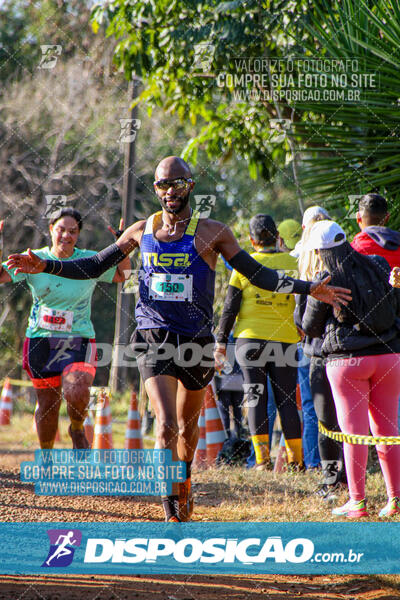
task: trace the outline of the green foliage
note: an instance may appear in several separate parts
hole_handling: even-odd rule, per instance
[[[119,141],[120,119],[129,117],[128,86],[120,75],[105,77],[99,66],[107,63],[111,44],[99,35],[96,39],[98,61],[82,61],[81,41],[96,37],[90,32],[77,31],[77,23],[85,17],[88,28],[88,12],[83,10],[78,14],[71,9],[73,0],[53,15],[47,29],[40,10],[50,18],[49,10],[56,10],[56,3],[44,2],[32,4],[32,21],[28,19],[28,8],[20,14],[25,34],[30,29],[40,32],[29,47],[32,69],[27,68],[11,79],[1,92],[0,157],[3,167],[0,173],[0,216],[5,219],[4,254],[48,245],[48,221],[44,218],[46,193],[67,195],[67,202],[84,213],[84,225],[79,242],[80,247],[100,249],[112,242],[113,238],[107,230],[108,225],[115,227],[119,222],[125,145]],[[211,161],[202,147],[195,149],[197,163],[194,173],[196,184],[193,195],[214,195],[217,200],[210,217],[235,225],[238,219],[246,223],[254,212],[269,212],[279,221],[293,208],[294,194],[289,171],[284,169],[272,186],[259,179],[256,183],[250,178],[244,161],[233,152],[229,161]],[[139,113],[141,124],[136,143],[136,186],[134,215],[143,219],[160,207],[153,190],[154,169],[160,159],[168,155],[182,153],[193,135],[194,125],[156,107],[152,111]],[[0,377],[9,374],[19,378],[23,375],[21,364],[22,346],[31,300],[30,294],[24,285],[6,285],[0,288],[0,316],[6,308],[9,312],[1,328]],[[99,285],[94,295],[92,314],[98,342],[113,343],[116,285]],[[60,56],[53,70],[37,69],[38,43],[64,43],[60,36],[69,41],[69,52]],[[95,382],[104,384],[107,380],[107,369],[100,369]],[[220,306],[223,300],[224,285],[222,281],[217,298]]]
[[[394,228],[400,228],[400,223],[398,178],[400,173],[400,147],[398,141],[400,121],[398,106],[400,94],[400,13],[398,0],[382,0],[372,3],[348,0],[335,4],[328,15],[321,19],[325,4],[317,3],[317,10],[308,28],[313,37],[307,44],[308,53],[319,54],[325,58],[346,60],[357,59],[361,73],[372,74],[376,76],[376,85],[364,88],[359,102],[344,101],[329,103],[316,102],[300,104],[295,108],[302,117],[295,123],[295,131],[298,143],[307,147],[300,176],[302,188],[316,200],[325,202],[329,208],[337,209],[337,215],[342,217],[351,209],[349,196],[377,191],[388,197],[391,208],[391,220],[389,224]],[[354,231],[357,227],[355,221],[346,219],[347,226]],[[343,88],[346,93],[352,87],[349,81]]]
[[[250,175],[254,180],[259,176],[269,180],[284,167],[288,148],[286,141],[276,142],[271,135],[270,119],[279,116],[275,104],[264,102],[251,104],[237,97],[237,91],[230,83],[219,85],[218,74],[248,74],[244,89],[257,87],[252,69],[240,67],[238,58],[271,57],[282,57],[288,52],[300,51],[285,30],[285,23],[290,20],[292,31],[297,30],[301,15],[309,3],[305,0],[222,2],[215,1],[189,2],[185,0],[170,2],[157,2],[116,0],[95,7],[91,16],[97,28],[105,23],[106,35],[116,39],[115,62],[129,80],[133,76],[140,77],[144,88],[138,100],[147,106],[159,106],[171,113],[177,113],[181,120],[197,124],[198,132],[187,144],[182,155],[196,163],[197,147],[204,147],[209,158],[228,159],[234,154],[247,160]],[[207,52],[211,53],[209,64],[203,65],[201,44],[209,45]]]
[[[60,45],[63,59],[75,57],[83,63],[89,61],[95,62],[100,58],[98,41],[88,25],[89,4],[80,0],[68,0],[61,2],[57,0],[41,0],[34,2],[27,0],[2,0],[0,8],[0,79],[4,81],[20,79],[36,72],[42,55],[41,50],[41,45]],[[103,59],[97,68],[98,73],[102,72],[107,63]]]
[[[235,155],[246,160],[251,178],[263,177],[271,182],[291,160],[296,159],[300,178],[299,187],[306,204],[323,201],[340,219],[349,211],[349,196],[376,190],[388,195],[392,203],[392,226],[400,226],[397,183],[399,172],[397,135],[398,131],[400,12],[398,0],[359,1],[353,0],[327,2],[254,0],[221,2],[217,0],[160,2],[116,0],[94,8],[92,18],[97,27],[105,27],[106,35],[116,40],[115,62],[127,78],[138,76],[144,85],[138,102],[150,107],[158,106],[170,113],[176,113],[182,121],[196,124],[197,133],[188,142],[181,155],[196,163],[199,148],[204,148],[209,158],[224,161]],[[242,58],[322,57],[332,59],[358,59],[360,66],[358,73],[377,74],[380,87],[366,90],[359,102],[346,101],[323,102],[313,99],[307,102],[279,102],[238,98],[237,88],[262,90],[262,85],[256,83],[254,69],[241,66]],[[292,132],[279,141],[271,135],[270,118],[289,118],[293,123]],[[247,82],[236,85],[225,80],[221,85],[221,74],[248,74]],[[199,60],[198,44],[208,45],[209,63]],[[348,229],[356,228],[355,221],[347,219]]]
[[[27,27],[27,15],[29,11],[29,1],[21,2],[18,7],[13,0],[5,0],[2,4],[0,11],[0,78],[3,82],[12,77],[14,78],[22,73],[26,69],[32,69],[36,59],[35,55],[30,45]]]

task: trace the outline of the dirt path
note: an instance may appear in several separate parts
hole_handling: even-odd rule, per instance
[[[400,576],[393,577],[395,584],[367,576],[241,576],[117,576],[22,576],[0,575],[0,599],[37,600],[126,600],[130,599],[147,600],[213,600],[217,598],[229,598],[235,600],[269,599],[274,600],[294,600],[300,598],[304,600],[337,600],[345,598],[356,600],[389,600],[400,597],[399,586]],[[99,522],[162,521],[163,517],[158,498],[129,498],[105,497],[101,499],[94,497],[43,497],[34,495],[33,486],[21,483],[19,476],[21,462],[33,458],[32,453],[23,451],[0,451],[0,522],[32,521],[43,522],[55,521],[84,522]],[[201,520],[207,513],[207,505],[197,507],[195,520]]]
[[[257,577],[237,576],[175,576],[160,576],[151,578],[147,576],[122,576],[118,577],[88,576],[17,577],[0,576],[0,600],[10,599],[21,600],[115,600],[210,600],[230,598],[230,600],[317,600],[351,600],[391,600],[400,597],[399,593],[389,585],[365,576],[323,576],[313,577],[261,576]]]

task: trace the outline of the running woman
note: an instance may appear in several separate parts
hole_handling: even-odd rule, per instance
[[[3,265],[0,272],[0,283],[26,281],[32,293],[33,302],[30,314],[23,351],[23,366],[31,379],[36,392],[38,405],[35,415],[37,431],[41,449],[52,449],[58,426],[58,418],[62,395],[66,401],[70,420],[69,433],[72,439],[73,448],[89,448],[83,425],[87,412],[91,386],[95,375],[96,351],[95,334],[91,319],[91,300],[97,281],[109,283],[125,281],[124,270],[129,271],[130,260],[126,257],[117,267],[107,271],[96,280],[70,281],[43,273],[37,276],[22,273],[16,274]],[[95,251],[75,248],[83,222],[80,213],[73,208],[63,207],[49,222],[51,245],[34,251],[42,260],[55,259],[62,261],[96,255]]]
[[[146,356],[138,357],[139,369],[157,419],[156,439],[158,449],[171,449],[173,459],[187,462],[186,481],[173,487],[171,496],[163,498],[163,505],[167,521],[189,520],[193,509],[191,486],[191,465],[198,439],[198,419],[207,385],[213,377],[214,369],[212,354],[213,303],[216,264],[219,253],[239,272],[251,279],[254,285],[282,293],[307,293],[337,306],[349,299],[348,289],[327,287],[328,278],[317,285],[293,279],[282,273],[263,267],[242,250],[232,232],[225,224],[209,219],[202,219],[190,208],[189,199],[194,183],[189,167],[181,158],[171,156],[162,160],[156,168],[154,188],[163,210],[130,226],[115,243],[93,257],[69,261],[43,259],[30,251],[25,255],[11,255],[7,265],[19,272],[39,273],[44,272],[79,279],[98,277],[107,269],[121,261],[135,248],[141,247],[142,265],[139,275],[139,298],[136,308],[137,329],[132,340],[151,350],[146,361]],[[193,360],[185,360],[184,350],[191,352]]]

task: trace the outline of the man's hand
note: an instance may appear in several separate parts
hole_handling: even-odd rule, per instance
[[[131,264],[130,259],[128,254],[117,266],[117,269],[112,282],[121,283],[127,280],[131,273]],[[121,217],[118,230],[114,230],[111,226],[106,227],[114,236],[118,240],[124,232],[124,219]]]
[[[46,265],[46,261],[41,259],[36,255],[28,248],[27,254],[13,254],[8,257],[8,261],[6,262],[8,269],[15,269],[15,274],[22,273],[38,274],[44,271]]]
[[[310,295],[320,301],[330,304],[336,309],[340,309],[340,305],[347,305],[352,298],[351,295],[351,290],[345,288],[330,286],[327,285],[331,279],[331,276],[327,276],[319,283],[312,284],[310,291]]]
[[[305,337],[305,333],[304,332],[300,327],[296,326],[297,332],[301,339],[301,341],[303,341]]]
[[[396,288],[400,288],[400,268],[398,267],[394,267],[391,272],[389,282],[391,286]]]
[[[222,344],[217,342],[215,345],[214,352],[215,368],[221,375],[221,372],[226,362],[226,344]]]

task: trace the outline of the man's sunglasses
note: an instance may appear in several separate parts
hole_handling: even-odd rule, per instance
[[[193,180],[189,178],[185,178],[181,177],[182,178],[170,179],[162,179],[155,182],[155,186],[160,190],[165,191],[172,187],[177,191],[185,191],[189,189],[191,184]]]

